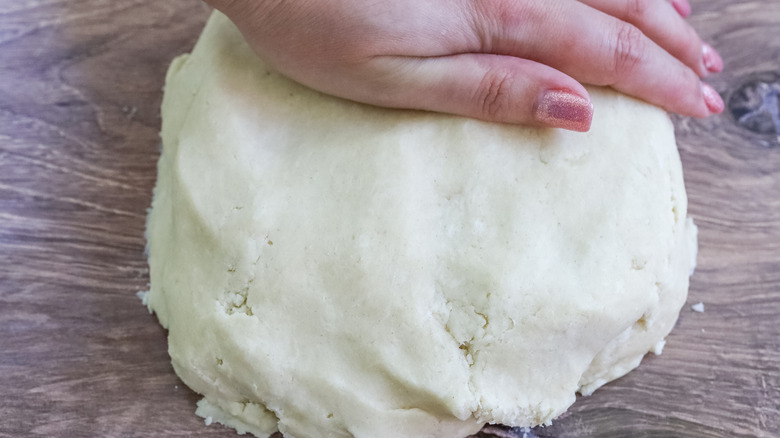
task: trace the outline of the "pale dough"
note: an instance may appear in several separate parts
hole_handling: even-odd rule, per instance
[[[434,113],[380,109],[325,96],[285,79],[258,60],[225,17],[215,13],[192,54],[177,58],[168,74],[163,109],[163,150],[148,229],[151,287],[147,302],[169,333],[169,350],[175,370],[186,384],[204,396],[197,411],[202,416],[263,437],[281,429],[286,437],[451,438],[473,434],[486,422],[526,427],[549,422],[574,402],[576,392],[587,393],[635,368],[645,353],[660,350],[684,303],[696,248],[695,226],[686,217],[686,195],[671,122],[663,111],[611,91],[589,89],[597,112],[589,134],[493,124]]]

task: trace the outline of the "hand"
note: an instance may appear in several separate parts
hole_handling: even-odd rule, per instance
[[[691,8],[685,0],[226,0],[206,0],[232,18],[258,55],[273,67],[297,81],[325,93],[380,106],[429,110],[457,114],[491,121],[558,127],[579,131],[589,130],[593,109],[583,84],[609,86],[680,114],[702,118],[723,111],[723,100],[699,78],[722,69],[722,60],[684,20]]]

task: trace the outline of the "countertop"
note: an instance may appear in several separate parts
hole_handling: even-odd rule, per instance
[[[0,436],[234,436],[234,432],[218,425],[207,427],[193,414],[197,397],[178,380],[169,363],[165,332],[135,294],[148,288],[144,228],[159,157],[160,104],[165,70],[175,55],[191,50],[210,10],[195,0],[25,0],[0,2],[0,389]],[[725,71],[708,79],[730,106],[723,115],[702,120],[673,116],[689,194],[689,212],[700,229],[698,268],[692,280],[689,298],[661,356],[648,356],[638,370],[582,398],[550,427],[533,429],[533,435],[549,437],[620,437],[631,436],[726,437],[780,437],[780,138],[769,114],[777,111],[780,92],[780,2],[773,0],[739,1],[695,0],[690,22],[725,58]],[[522,437],[522,432],[494,428],[495,436]],[[703,302],[704,312],[693,312],[691,305]]]

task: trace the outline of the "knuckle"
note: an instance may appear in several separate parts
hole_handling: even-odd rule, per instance
[[[647,44],[644,34],[636,27],[627,23],[620,22],[616,31],[612,48],[612,55],[613,65],[611,82],[616,82],[623,78],[632,74],[642,62],[645,53],[647,49]]]
[[[513,75],[508,71],[503,69],[490,69],[484,76],[477,91],[476,100],[480,113],[483,118],[492,120],[501,119],[510,110],[512,82]]]
[[[523,15],[528,13],[514,0],[493,0],[489,1],[476,1],[472,2],[471,10],[472,22],[472,32],[478,37],[481,52],[491,52],[501,45],[501,42],[505,35],[506,29],[514,29],[521,24]]]

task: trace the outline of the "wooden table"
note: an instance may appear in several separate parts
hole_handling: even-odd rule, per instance
[[[209,11],[195,0],[16,0],[0,0],[0,389],[0,436],[234,436],[234,432],[219,426],[206,427],[193,411],[197,396],[180,383],[169,365],[165,333],[140,303],[135,293],[147,289],[148,271],[144,255],[144,224],[156,175],[161,88],[168,63],[175,55],[190,50]],[[675,118],[690,200],[690,211],[700,228],[700,254],[688,301],[661,357],[647,357],[640,369],[581,400],[551,427],[534,429],[533,435],[557,437],[607,437],[648,436],[719,437],[780,436],[780,142],[770,122],[748,108],[768,83],[780,84],[780,2],[773,0],[740,1],[694,0],[693,26],[725,56],[726,71],[708,80],[730,102],[734,113],[703,120]],[[704,313],[692,312],[690,304],[704,302]],[[778,98],[765,93],[769,107]]]

